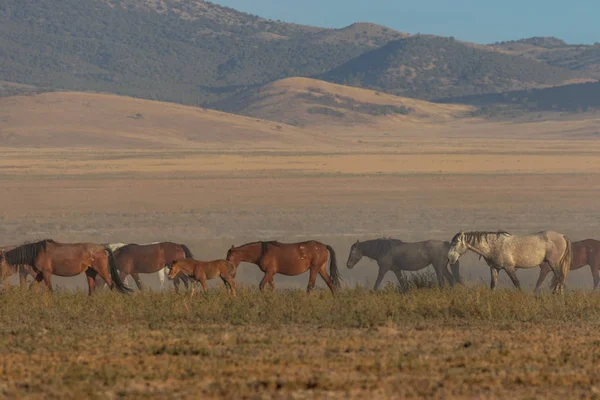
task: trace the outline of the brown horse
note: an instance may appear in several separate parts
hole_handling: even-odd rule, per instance
[[[37,274],[30,265],[12,265],[6,264],[5,268],[2,273],[2,280],[15,274],[19,274],[19,282],[21,287],[25,287],[27,284],[27,277],[31,276],[35,279]]]
[[[220,277],[228,290],[231,290],[234,297],[236,294],[236,285],[234,280],[236,273],[236,267],[230,262],[226,260],[218,260],[206,262],[190,259],[181,259],[173,261],[169,267],[170,271],[168,277],[173,280],[179,274],[187,276],[200,282],[205,293],[208,291],[206,281]],[[194,287],[192,287],[192,296],[194,292]]]
[[[139,290],[142,290],[142,283],[139,276],[140,273],[155,273],[162,269],[174,260],[194,257],[187,246],[170,242],[160,242],[145,245],[129,244],[119,248],[115,253],[115,257],[121,280],[125,280],[128,275],[132,276]],[[183,277],[184,284],[187,290],[188,286],[187,277]],[[178,290],[178,284],[175,284],[175,289]]]
[[[307,292],[311,291],[315,285],[317,273],[319,274],[333,293],[340,285],[340,277],[337,265],[335,252],[331,246],[315,241],[309,241],[297,243],[280,243],[276,241],[261,241],[248,243],[238,247],[233,246],[228,250],[226,259],[234,264],[237,269],[241,261],[256,264],[265,274],[259,285],[261,291],[267,283],[274,289],[274,283],[273,276],[278,273],[289,276],[295,276],[310,270],[310,274]],[[331,278],[325,271],[330,257],[330,270]]]
[[[572,257],[571,270],[575,270],[587,265],[589,264],[593,279],[594,289],[597,289],[600,282],[600,241],[593,239],[586,239],[578,242],[572,242]],[[538,292],[546,277],[551,270],[550,265],[545,261],[540,266],[540,274],[535,288],[535,292]]]
[[[98,273],[107,283],[111,289],[115,287],[121,292],[125,293],[131,290],[124,285],[118,274],[114,256],[111,250],[105,246],[88,243],[59,243],[49,239],[22,245],[6,252],[0,253],[2,258],[0,262],[10,265],[30,265],[36,274],[35,279],[30,288],[43,280],[48,288],[52,291],[51,275],[70,277],[78,275],[84,271],[87,277],[90,296],[95,288],[95,278]]]
[[[1,268],[0,277],[0,282],[4,281],[7,278],[15,274],[19,274],[19,281],[21,287],[25,287],[27,283],[27,277],[32,275],[33,279],[37,275],[33,269],[28,265],[11,265],[5,262],[5,259],[0,268]],[[2,252],[10,251],[18,246],[6,246],[2,248],[0,250]]]

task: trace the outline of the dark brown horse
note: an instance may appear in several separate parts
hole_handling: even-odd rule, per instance
[[[238,247],[233,246],[228,250],[226,259],[238,267],[240,262],[249,262],[257,265],[265,274],[259,285],[261,291],[267,283],[274,289],[274,275],[278,273],[289,276],[296,276],[310,270],[310,274],[307,292],[311,291],[315,285],[317,273],[319,274],[333,293],[340,285],[340,277],[337,265],[335,252],[331,246],[315,241],[309,241],[297,243],[280,243],[276,241],[261,241],[244,244]],[[325,270],[330,257],[330,277]]]
[[[170,242],[160,242],[145,245],[129,244],[119,248],[115,253],[115,257],[121,280],[125,280],[128,275],[132,276],[139,290],[142,290],[142,283],[139,276],[140,273],[155,273],[162,269],[174,260],[194,257],[187,246]],[[188,281],[187,276],[181,276],[186,288],[188,288]],[[178,284],[174,282],[176,290],[178,290]]]
[[[0,282],[4,281],[7,278],[15,274],[19,274],[19,280],[21,287],[25,287],[27,283],[27,277],[32,275],[33,279],[37,275],[33,269],[28,265],[10,265],[4,261],[0,267],[1,268],[0,277]],[[0,249],[3,252],[10,251],[18,246],[5,246]]]
[[[575,270],[587,265],[589,265],[592,274],[594,289],[597,289],[600,282],[600,241],[593,239],[586,239],[578,242],[572,242],[572,257],[571,270]],[[551,270],[550,266],[547,262],[543,262],[540,266],[540,274],[535,288],[535,292],[538,292],[544,281],[547,275]]]
[[[125,293],[131,290],[124,285],[118,274],[114,256],[111,250],[105,246],[88,243],[59,243],[49,239],[22,245],[9,251],[0,253],[2,265],[30,265],[36,274],[35,278],[30,287],[44,280],[47,287],[52,291],[51,275],[70,277],[78,275],[84,271],[87,277],[90,296],[95,288],[95,275],[100,275],[107,283],[111,289],[115,287],[121,292]]]
[[[5,268],[2,273],[2,280],[3,280],[15,274],[19,274],[19,282],[21,287],[25,287],[27,284],[27,277],[31,276],[35,279],[37,274],[30,265],[12,265],[6,264]]]

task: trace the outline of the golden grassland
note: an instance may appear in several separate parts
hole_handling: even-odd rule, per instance
[[[308,123],[305,128],[185,106],[90,93],[56,93],[0,99],[0,245],[50,238],[66,242],[149,242],[167,240],[188,244],[198,259],[222,258],[229,246],[259,239],[289,241],[316,239],[334,246],[347,287],[335,298],[322,289],[306,297],[307,277],[276,277],[277,292],[258,293],[253,285],[261,279],[260,269],[244,265],[238,272],[239,296],[232,300],[214,280],[209,294],[191,297],[170,292],[133,293],[130,297],[102,291],[89,298],[82,290],[86,279],[53,277],[58,293],[21,291],[5,284],[0,293],[0,397],[15,398],[272,398],[476,398],[595,398],[600,392],[596,368],[599,357],[600,296],[576,288],[591,288],[589,269],[574,270],[567,279],[570,290],[565,296],[540,295],[503,289],[493,293],[482,285],[441,290],[430,288],[401,292],[392,287],[375,294],[354,284],[373,285],[377,265],[364,259],[351,271],[342,266],[354,240],[390,236],[409,241],[450,238],[459,230],[507,230],[516,234],[555,228],[575,240],[598,236],[598,199],[600,195],[599,116],[593,113],[570,116],[553,115],[538,121],[486,121],[464,117],[467,108],[427,103],[412,104],[372,92],[292,79],[274,84],[280,100],[313,89],[366,103],[407,105],[420,110],[415,116],[383,116],[338,123],[305,115],[302,103],[295,108]],[[474,256],[461,258],[461,274],[470,282],[489,281],[489,268]],[[527,292],[535,281],[537,270],[518,271]],[[141,278],[152,288],[158,282],[154,276]],[[505,278],[501,287],[511,287]]]
[[[7,287],[0,295],[0,350],[3,355],[0,365],[0,393],[7,398],[114,398],[118,397],[205,398],[303,398],[500,397],[523,398],[597,397],[600,387],[596,366],[600,355],[600,340],[596,337],[600,319],[600,295],[590,292],[569,292],[564,296],[534,295],[513,290],[490,291],[482,286],[449,289],[411,289],[403,293],[391,287],[375,294],[359,287],[342,289],[335,298],[322,289],[309,296],[297,289],[261,293],[252,288],[242,288],[234,299],[220,288],[192,298],[187,294],[164,292],[135,293],[129,296],[104,291],[89,297],[82,292],[31,292]]]

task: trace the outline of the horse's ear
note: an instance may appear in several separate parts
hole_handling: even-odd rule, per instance
[[[359,244],[359,241],[358,238],[355,244]]]
[[[233,250],[235,248],[234,244],[233,246],[232,244],[230,249]]]

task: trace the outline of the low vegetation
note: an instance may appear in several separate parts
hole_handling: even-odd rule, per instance
[[[589,394],[600,381],[591,366],[598,355],[597,342],[587,331],[600,323],[600,296],[590,292],[569,292],[565,296],[539,295],[509,290],[493,292],[483,286],[442,289],[433,288],[400,290],[390,285],[377,294],[360,287],[342,289],[335,298],[322,289],[309,296],[299,289],[260,293],[255,288],[242,288],[234,299],[218,288],[194,297],[170,292],[146,292],[127,296],[105,291],[89,297],[83,292],[60,291],[54,294],[27,291],[5,286],[0,294],[0,350],[3,354],[0,391],[6,397],[74,398],[83,395],[96,398],[159,396],[163,398],[183,397],[226,398],[281,395],[285,397],[321,394],[337,398],[372,396],[383,398],[401,395],[419,397],[480,395],[482,391],[492,396],[532,397]],[[406,278],[411,287],[432,281],[424,274],[418,278]]]

